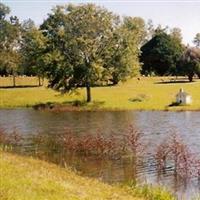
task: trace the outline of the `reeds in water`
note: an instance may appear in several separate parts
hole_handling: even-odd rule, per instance
[[[159,173],[162,171],[166,171],[168,167],[172,167],[171,168],[175,175],[177,175],[182,178],[186,179],[192,176],[195,176],[196,173],[194,169],[196,168],[196,158],[194,154],[192,154],[192,153],[188,147],[175,132],[169,137],[169,139],[165,139],[157,148],[155,152],[155,157],[154,155],[157,165],[157,169]]]
[[[0,149],[6,151],[12,150],[13,146],[18,146],[22,140],[23,139],[21,134],[19,134],[15,128],[12,132],[13,133],[8,134],[4,129],[0,128]]]

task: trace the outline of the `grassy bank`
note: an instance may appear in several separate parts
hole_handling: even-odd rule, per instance
[[[52,164],[30,158],[22,157],[6,153],[0,152],[0,199],[3,200],[50,200],[85,200],[83,199],[92,200],[101,200],[105,199],[122,200],[169,200],[174,199],[169,194],[159,189],[149,189],[148,187],[142,188],[134,188],[114,186],[109,185],[93,179],[82,177],[73,172],[69,169],[64,169]]]
[[[83,104],[79,109],[90,109],[133,110],[200,110],[200,81],[197,79],[191,83],[187,82],[187,80],[180,80],[186,82],[173,83],[175,82],[167,83],[171,79],[162,77],[147,78],[143,77],[139,79],[134,78],[124,83],[120,83],[120,84],[116,86],[100,87],[96,87],[92,88],[92,95],[94,103],[87,104]],[[83,101],[85,97],[85,89],[79,89],[77,94],[72,94],[60,95],[59,93],[45,87],[33,87],[31,88],[14,88],[0,89],[0,108],[22,107],[31,106],[37,104],[50,102],[57,103],[65,104],[67,106],[71,106],[71,103],[76,100]],[[187,92],[192,95],[193,101],[192,106],[178,106],[170,107],[169,105],[175,100],[175,96],[181,87]],[[0,78],[0,86],[5,81]],[[27,84],[29,81],[27,77]]]

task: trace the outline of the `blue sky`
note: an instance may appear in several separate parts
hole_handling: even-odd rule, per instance
[[[187,0],[136,0],[126,0],[122,1],[118,0],[108,0],[100,1],[102,0],[94,1],[82,1],[76,0],[72,1],[68,0],[21,0],[0,0],[11,8],[13,15],[16,15],[22,20],[30,18],[34,20],[38,26],[47,17],[47,13],[51,12],[51,8],[56,5],[60,4],[69,3],[77,3],[94,2],[107,8],[115,13],[122,15],[135,16],[139,16],[145,19],[145,20],[152,19],[155,25],[160,24],[164,26],[168,25],[170,27],[178,27],[182,28],[183,40],[185,44],[189,43],[192,44],[192,41],[196,33],[200,31],[200,0],[193,0],[195,1]]]

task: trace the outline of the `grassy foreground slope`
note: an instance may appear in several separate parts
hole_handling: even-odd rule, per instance
[[[143,187],[133,187],[135,188],[125,187],[113,186],[106,184],[94,179],[79,176],[74,172],[69,169],[59,167],[53,164],[38,160],[6,153],[0,152],[0,199],[3,200],[107,200],[174,200],[175,198],[165,191],[159,188]]]
[[[0,153],[0,171],[1,175],[0,180],[0,199],[3,200],[70,200],[79,200],[77,199],[86,200],[114,199],[127,200],[139,200],[139,198],[135,198],[121,189],[117,187],[110,186],[102,183],[96,180],[82,177],[77,175],[73,172],[67,169],[61,169],[55,165],[40,161],[29,158],[25,158],[10,154]]]
[[[98,108],[103,109],[136,110],[200,110],[200,81],[196,79],[193,83],[186,82],[182,83],[165,83],[171,78],[164,78],[159,77],[149,78],[141,77],[140,80],[134,78],[124,83],[122,83],[116,86],[98,87],[92,88],[92,96],[94,103],[88,104],[82,107],[84,109],[89,109]],[[85,94],[85,89],[78,89],[79,94],[72,94],[60,95],[59,93],[45,87],[36,87],[34,88],[14,88],[0,89],[0,108],[13,107],[21,107],[30,106],[41,103],[54,102],[67,104],[75,100],[84,100]],[[187,92],[192,95],[193,102],[191,106],[187,106],[169,107],[169,106],[175,99],[176,94],[181,87]]]

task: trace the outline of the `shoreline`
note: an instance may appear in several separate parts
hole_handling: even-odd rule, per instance
[[[167,109],[157,109],[151,108],[153,109],[133,108],[134,109],[126,108],[105,108],[101,107],[99,108],[75,106],[66,106],[63,104],[56,104],[51,108],[47,107],[43,108],[39,107],[37,108],[33,108],[36,106],[18,106],[12,107],[14,106],[6,107],[0,107],[0,111],[3,110],[21,110],[25,109],[29,110],[42,111],[47,112],[45,111],[52,112],[200,112],[200,108],[198,109],[192,109],[194,108],[189,109],[181,108],[185,106],[180,106],[180,108],[177,107],[175,109],[171,108]],[[46,105],[45,103],[44,105]]]

